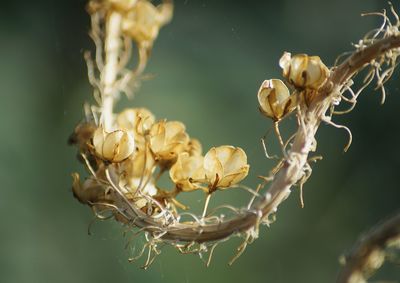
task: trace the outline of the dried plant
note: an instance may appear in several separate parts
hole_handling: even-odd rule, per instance
[[[216,246],[233,236],[241,237],[243,241],[231,263],[244,251],[247,245],[257,238],[260,225],[269,225],[274,221],[277,208],[290,194],[293,186],[297,185],[301,188],[311,174],[311,163],[321,157],[311,155],[316,149],[317,144],[315,135],[322,122],[347,131],[350,139],[344,150],[348,150],[351,142],[351,131],[345,126],[336,124],[333,120],[334,115],[347,113],[353,109],[362,90],[375,80],[377,88],[382,91],[382,104],[385,99],[385,83],[391,76],[398,63],[400,48],[399,18],[391,6],[393,23],[385,11],[372,14],[382,16],[383,22],[381,27],[368,33],[354,46],[355,50],[340,57],[333,67],[328,68],[318,56],[284,53],[279,63],[286,83],[278,79],[265,80],[258,91],[259,108],[263,115],[273,120],[275,132],[282,149],[282,154],[277,164],[267,176],[261,176],[261,181],[255,189],[240,184],[249,172],[246,154],[241,148],[225,145],[211,148],[203,156],[201,142],[188,136],[184,123],[176,121],[157,120],[149,110],[142,108],[131,108],[115,114],[112,108],[122,92],[131,97],[140,83],[151,49],[161,27],[172,18],[172,2],[166,0],[156,7],[149,0],[91,0],[87,7],[92,20],[91,36],[96,46],[96,52],[93,60],[90,53],[86,53],[89,80],[94,89],[94,95],[97,105],[85,105],[85,119],[77,125],[69,141],[78,147],[79,157],[90,174],[82,182],[78,173],[73,173],[73,194],[79,201],[91,207],[98,219],[113,218],[125,225],[133,236],[144,234],[146,242],[141,251],[130,260],[138,259],[147,252],[144,268],[149,266],[165,244],[176,247],[181,253],[208,254],[207,266]],[[233,188],[242,189],[250,194],[249,201],[240,209],[227,204],[210,209],[211,199],[216,190],[226,191]],[[179,202],[176,198],[179,194],[195,192],[204,192],[204,208],[202,213],[191,212],[186,205]],[[278,123],[290,115],[297,115],[297,131],[287,140],[282,139]],[[362,86],[355,92],[352,79],[364,69],[366,74]],[[167,173],[174,184],[172,188],[162,188],[159,182],[161,176]],[[128,67],[131,60],[133,47],[137,50],[137,64],[132,70]],[[343,103],[351,105],[347,110],[336,110]],[[265,157],[270,158],[264,141]]]

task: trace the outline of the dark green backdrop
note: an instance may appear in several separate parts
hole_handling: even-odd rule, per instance
[[[347,138],[345,132],[324,126],[318,134],[318,152],[326,158],[314,167],[314,173],[305,188],[306,208],[300,209],[297,189],[279,209],[277,222],[269,228],[263,228],[258,239],[231,268],[226,265],[238,242],[234,240],[218,248],[212,265],[208,269],[195,255],[181,256],[174,249],[166,248],[149,271],[141,271],[139,263],[128,264],[121,227],[111,222],[99,223],[93,226],[94,235],[88,236],[86,231],[92,216],[88,208],[81,205],[72,197],[70,172],[83,170],[75,158],[75,149],[67,146],[66,141],[75,124],[82,116],[82,104],[91,94],[82,53],[93,46],[87,36],[90,21],[84,10],[85,0],[29,1],[2,2],[0,10],[0,181],[1,232],[0,237],[0,282],[7,282],[220,282],[333,282],[338,270],[338,256],[351,246],[360,233],[382,218],[396,211],[400,203],[399,173],[400,165],[400,142],[398,110],[400,105],[399,71],[388,85],[387,104],[380,106],[380,95],[371,88],[364,93],[356,110],[337,120],[345,123],[353,130],[354,142],[347,154],[341,153]],[[351,48],[350,42],[356,42],[366,32],[379,24],[378,18],[360,18],[360,13],[379,10],[387,5],[385,1],[373,0],[222,1],[204,0],[177,0],[174,21],[163,29],[157,41],[147,71],[155,76],[153,80],[145,82],[135,100],[123,104],[148,107],[160,118],[177,119],[185,122],[191,135],[200,138],[206,149],[213,145],[232,144],[243,147],[247,152],[252,169],[247,184],[254,185],[258,174],[264,174],[273,164],[263,157],[259,139],[270,126],[270,122],[262,118],[257,109],[256,92],[262,80],[281,76],[278,61],[283,51],[302,52],[320,56],[327,65],[332,65],[336,55]],[[380,278],[400,280],[400,269],[386,268]]]

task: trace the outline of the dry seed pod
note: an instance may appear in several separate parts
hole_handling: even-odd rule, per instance
[[[69,138],[68,141],[69,144],[75,144],[80,147],[78,148],[84,149],[82,148],[87,148],[87,144],[90,143],[90,139],[93,137],[93,133],[94,133],[96,129],[95,125],[91,123],[84,122],[79,124],[75,127],[74,131]]]
[[[138,0],[107,0],[105,1],[112,5],[111,6],[112,8],[121,12],[128,12],[136,5],[137,1]]]
[[[127,198],[130,200],[140,209],[146,206],[149,202],[149,198],[155,196],[158,192],[158,191],[153,180],[150,181],[145,184],[142,182],[144,181],[139,178],[133,178],[129,181],[129,185],[125,186],[123,186],[124,190],[123,191]],[[144,185],[146,186],[140,188],[139,192],[138,189],[139,185]]]
[[[171,121],[167,122],[164,120],[153,125],[150,131],[150,148],[154,155],[156,160],[165,161],[173,161],[178,157],[179,153],[183,152],[186,148],[189,141],[189,136],[185,131],[185,127],[183,123],[175,121]]]
[[[318,56],[309,56],[305,54],[298,54],[291,57],[291,53],[285,52],[278,63],[283,70],[283,76],[292,84],[296,87],[302,89],[307,88],[317,90],[325,82],[329,75],[329,70],[324,64]]]
[[[156,7],[151,3],[147,1],[142,0],[138,0],[136,4],[130,12],[124,17],[122,25],[122,29],[125,34],[129,36],[140,45],[150,48],[153,42],[158,35],[160,28],[171,20],[172,16],[172,12],[173,8],[172,3],[167,3],[161,4]]]
[[[131,155],[132,155],[135,149],[135,143],[132,134],[126,131],[122,130],[118,130],[108,133],[104,131],[102,127],[99,127],[95,132],[93,138],[93,144],[96,154],[101,158],[108,161],[113,162],[120,162],[126,159]]]
[[[142,135],[146,134],[154,123],[155,119],[154,115],[146,108],[129,108],[122,111],[117,117],[117,123],[120,128],[124,130],[132,130],[136,133]]]
[[[210,191],[214,190],[217,188],[226,188],[238,183],[242,180],[248,175],[249,167],[247,163],[247,157],[245,153],[240,147],[226,146],[212,147],[207,153],[204,158],[204,168],[206,171],[206,178],[209,184]]]
[[[92,14],[97,12],[101,10],[110,11],[117,11],[121,13],[126,13],[130,11],[136,4],[138,0],[92,0],[88,2],[87,9],[90,14]]]
[[[191,138],[188,144],[188,147],[186,151],[188,152],[190,156],[201,156],[202,154],[202,146],[199,140],[195,139]]]
[[[122,163],[123,169],[128,179],[135,178],[139,178],[143,176],[149,176],[153,173],[155,166],[155,161],[148,147],[144,148],[145,149],[140,149],[135,153],[134,157],[126,160]]]
[[[204,180],[205,176],[205,171],[203,165],[204,161],[204,157],[200,155],[196,156],[191,156],[186,152],[180,154],[178,158],[176,163],[172,166],[169,172],[171,180],[175,183],[178,189],[184,191],[192,191],[200,188],[198,184],[196,184],[196,180]]]
[[[111,200],[105,190],[103,186],[102,186],[95,180],[90,178],[85,180],[82,184],[80,181],[80,177],[78,173],[72,173],[73,182],[72,189],[74,197],[78,199],[80,203],[92,205],[96,203],[103,202],[110,202]]]
[[[273,120],[278,121],[283,118],[286,114],[290,113],[296,106],[296,95],[290,95],[289,90],[286,86],[281,80],[277,79],[272,79],[270,80],[265,80],[262,84],[258,92],[258,99],[260,107],[260,111],[266,116],[273,119]]]

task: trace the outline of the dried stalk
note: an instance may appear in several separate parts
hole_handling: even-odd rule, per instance
[[[108,131],[112,131],[111,126],[113,122],[113,107],[115,92],[115,82],[117,78],[118,70],[119,55],[120,45],[120,36],[121,23],[122,19],[121,14],[116,12],[112,12],[108,17],[106,21],[106,28],[105,51],[106,56],[104,70],[101,75],[101,83],[103,88],[101,110],[102,116],[101,121],[105,130]]]
[[[377,269],[382,265],[385,257],[384,249],[393,241],[400,241],[400,212],[394,216],[372,228],[371,230],[361,237],[359,239],[348,256],[345,257],[345,265],[338,276],[337,283],[354,283],[363,282]]]

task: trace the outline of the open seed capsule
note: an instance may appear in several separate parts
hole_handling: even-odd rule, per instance
[[[238,183],[248,175],[249,167],[246,154],[240,147],[227,146],[212,147],[207,153],[204,158],[204,168],[206,172],[206,177],[210,190],[214,190],[217,188],[227,188]]]
[[[205,176],[205,173],[203,165],[204,161],[204,157],[200,155],[195,156],[191,156],[186,152],[180,154],[178,158],[176,163],[172,166],[169,172],[171,180],[175,183],[177,188],[183,191],[192,191],[199,188],[198,182],[195,180],[204,180]]]
[[[93,138],[93,145],[98,156],[103,159],[112,162],[120,162],[128,158],[134,152],[135,148],[135,144],[134,139],[132,134],[126,131],[122,130],[117,130],[109,133],[105,132],[103,128],[99,127],[95,132]]]
[[[273,120],[278,121],[293,110],[296,106],[296,96],[290,95],[289,90],[286,86],[281,80],[277,79],[273,79],[269,80],[265,80],[262,84],[258,92],[258,99],[261,112],[266,116],[273,119]]]
[[[297,54],[292,57],[290,53],[285,52],[278,63],[283,70],[283,76],[292,84],[296,87],[302,89],[306,88],[315,90],[321,87],[324,82],[325,82],[329,75],[329,70],[324,64],[318,56],[309,56],[305,54]]]
[[[150,136],[150,148],[154,155],[156,160],[163,161],[171,161],[176,160],[179,154],[184,151],[187,147],[189,140],[189,136],[185,131],[185,127],[183,123],[176,121],[159,121],[152,126],[149,134]]]

